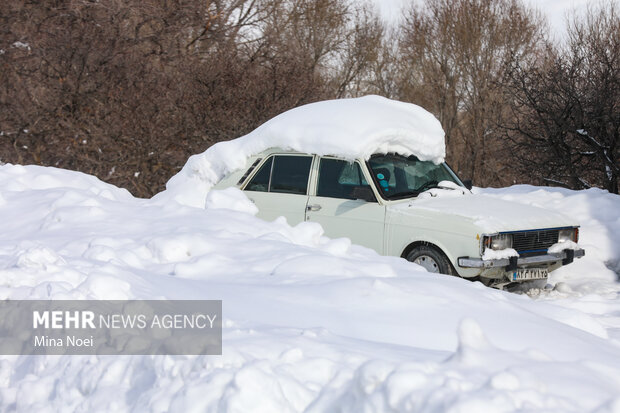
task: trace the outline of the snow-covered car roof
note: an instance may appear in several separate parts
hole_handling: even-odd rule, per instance
[[[202,153],[191,156],[181,171],[169,180],[163,193],[159,194],[158,198],[171,198],[183,204],[202,207],[207,192],[228,173],[246,166],[249,157],[274,147],[306,153],[337,156],[349,160],[369,158],[372,154],[394,152],[404,155],[416,155],[419,159],[441,163],[445,156],[444,132],[439,121],[429,112],[417,105],[392,100],[378,96],[366,96],[359,98],[331,100],[314,103],[295,108],[281,114],[268,121],[249,134],[234,140],[217,143]]]

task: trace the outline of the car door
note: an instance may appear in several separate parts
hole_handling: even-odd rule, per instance
[[[275,154],[266,158],[244,189],[250,200],[255,203],[259,210],[258,217],[271,221],[280,216],[284,216],[290,225],[295,225],[305,220],[305,211],[308,198],[308,185],[313,156],[300,154]]]
[[[353,243],[362,245],[373,249],[382,255],[383,251],[384,224],[386,208],[377,202],[359,164],[355,162],[349,162],[334,158],[324,157],[319,160],[315,194],[309,197],[306,213],[306,220],[321,223],[328,237],[346,237],[351,239]]]

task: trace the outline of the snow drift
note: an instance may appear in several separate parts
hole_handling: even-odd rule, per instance
[[[585,258],[554,273],[551,281],[564,283],[562,289],[537,294],[535,299],[494,290],[453,277],[433,275],[402,259],[380,256],[345,239],[326,239],[319,225],[307,222],[292,228],[281,219],[270,223],[254,218],[252,207],[233,191],[210,196],[207,210],[132,198],[128,193],[84,174],[51,168],[0,166],[0,231],[0,299],[223,299],[224,308],[223,356],[60,356],[0,356],[0,411],[96,411],[319,412],[568,411],[617,412],[620,405],[620,290],[610,263],[618,259],[617,236],[620,230],[620,197],[601,191],[570,191],[521,186],[499,190],[481,190],[489,195],[550,207],[577,218],[582,224],[582,241],[588,251]]]

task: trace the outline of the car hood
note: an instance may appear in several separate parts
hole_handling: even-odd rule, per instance
[[[478,194],[465,194],[465,195],[442,197],[428,197],[415,199],[400,203],[391,205],[387,208],[394,212],[414,215],[419,219],[421,215],[430,214],[442,216],[447,215],[464,218],[471,222],[483,232],[487,233],[575,226],[579,225],[575,221],[566,216],[553,211],[538,207],[503,200],[490,196]]]

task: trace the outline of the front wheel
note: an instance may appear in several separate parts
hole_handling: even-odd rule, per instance
[[[440,251],[435,248],[426,245],[422,245],[415,248],[407,254],[406,259],[425,268],[428,272],[435,273],[440,273],[450,275],[456,275],[451,264],[446,256]]]

